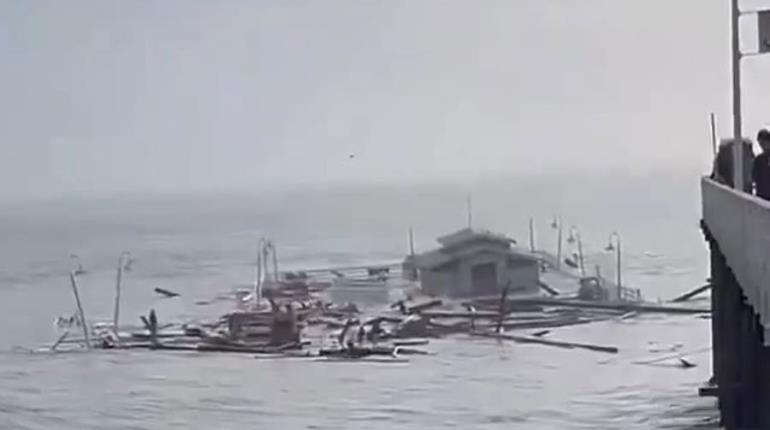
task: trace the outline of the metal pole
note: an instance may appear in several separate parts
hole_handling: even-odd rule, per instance
[[[741,73],[740,64],[741,60],[740,43],[740,13],[738,0],[731,0],[731,34],[732,56],[732,81],[733,103],[733,135],[734,139],[733,146],[734,186],[737,190],[745,191],[744,176],[744,162],[742,131],[741,100]]]
[[[616,266],[617,276],[618,295],[619,301],[622,297],[622,285],[621,264],[622,258],[621,256],[622,252],[622,248],[620,235],[616,235],[617,245],[617,268]]]
[[[257,304],[258,279],[257,264],[256,262],[252,269],[252,282],[253,280],[252,286],[251,303],[253,308],[256,308]]]
[[[582,240],[578,232],[577,237],[578,250],[579,258],[579,265],[582,278],[583,277],[585,277],[584,260],[582,246]]]
[[[272,259],[274,275],[274,280],[277,285],[280,280],[279,275],[278,264],[278,260],[277,255],[276,248],[273,242],[269,242],[270,248],[270,250],[272,254]]]
[[[260,303],[260,292],[262,273],[262,259],[264,243],[264,239],[262,237],[258,242],[258,252],[256,264],[254,271],[253,289],[252,296],[252,305],[255,309],[259,307]]]
[[[119,321],[120,305],[121,293],[122,279],[124,268],[124,257],[131,255],[125,251],[119,256],[117,273],[116,280],[116,290],[114,310],[113,321],[113,330],[116,336],[116,339],[119,339],[118,332],[119,334]]]
[[[410,256],[414,256],[415,254],[415,250],[414,235],[413,228],[409,227],[409,248]]]
[[[717,138],[716,131],[715,118],[715,114],[712,112],[710,115],[710,124],[711,134],[712,148],[713,156],[716,156],[717,152]]]
[[[267,282],[270,278],[269,255],[270,257],[268,245],[269,247],[269,243],[268,241],[263,249],[263,277],[265,282]]]
[[[467,198],[466,207],[467,205],[467,226],[468,228],[472,228],[472,200],[471,193],[468,193]]]
[[[260,250],[258,258],[257,267],[257,279],[255,285],[255,299],[256,307],[259,308],[261,300],[261,294],[263,278],[263,265],[262,251]]]
[[[123,269],[122,268],[122,255],[119,259],[116,280],[116,288],[114,309],[113,322],[113,330],[117,339],[118,335],[119,319],[121,290],[122,276]]]
[[[557,270],[559,270],[561,265],[562,247],[562,243],[563,227],[561,219],[559,219],[558,222],[557,246],[557,267],[556,265]]]
[[[529,239],[530,251],[534,253],[535,251],[535,240],[534,223],[534,219],[531,217],[529,220]]]
[[[91,349],[91,346],[89,337],[87,324],[84,312],[79,295],[78,290],[76,276],[74,272],[70,272],[70,279],[79,315],[83,329],[83,333],[87,349]]]

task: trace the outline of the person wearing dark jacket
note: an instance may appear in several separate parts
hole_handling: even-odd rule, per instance
[[[757,141],[763,152],[755,158],[753,165],[752,177],[755,187],[756,196],[766,200],[770,200],[770,131],[763,129],[757,134]]]
[[[720,144],[714,162],[712,173],[710,177],[714,180],[730,187],[734,189],[734,176],[733,153],[734,144],[730,139]],[[752,187],[752,182],[753,162],[754,156],[751,142],[745,139],[743,142],[744,166],[744,192],[751,193]]]

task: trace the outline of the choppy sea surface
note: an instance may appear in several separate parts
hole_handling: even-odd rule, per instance
[[[714,426],[714,400],[697,398],[697,388],[710,377],[709,320],[690,316],[650,315],[552,330],[553,338],[618,346],[618,355],[458,337],[434,341],[427,347],[436,355],[412,357],[407,364],[329,363],[294,360],[258,360],[248,356],[166,352],[112,351],[42,354],[29,351],[55,341],[54,317],[73,313],[74,304],[67,276],[75,253],[88,271],[80,280],[87,318],[108,320],[111,314],[116,263],[120,253],[128,249],[136,260],[124,286],[122,323],[133,324],[152,307],[163,322],[210,316],[222,309],[195,305],[250,283],[259,236],[270,236],[277,244],[282,268],[306,268],[401,260],[407,249],[407,228],[414,227],[419,251],[433,247],[435,237],[466,225],[466,192],[473,191],[473,224],[511,235],[526,244],[528,218],[536,219],[538,248],[554,250],[556,232],[549,225],[554,215],[561,217],[567,231],[574,224],[579,230],[588,259],[613,278],[613,255],[603,251],[611,231],[623,236],[623,284],[640,289],[648,300],[665,300],[703,284],[707,275],[707,253],[698,229],[698,177],[659,174],[638,176],[608,175],[497,180],[468,187],[441,185],[406,187],[327,188],[279,193],[210,193],[98,196],[3,203],[0,220],[0,429],[210,429],[276,428],[295,429],[456,429],[683,429]],[[676,350],[697,366],[686,370],[677,365],[677,358],[646,366],[637,362],[672,354]],[[152,293],[156,286],[182,293],[179,299],[161,300]]]

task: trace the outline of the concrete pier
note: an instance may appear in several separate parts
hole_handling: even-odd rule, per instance
[[[702,228],[711,251],[713,376],[716,384],[722,423],[726,429],[770,429],[770,317],[770,203],[704,179],[702,183],[703,213]]]

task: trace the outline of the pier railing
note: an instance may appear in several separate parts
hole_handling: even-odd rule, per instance
[[[758,315],[766,333],[770,333],[770,278],[770,202],[725,186],[707,178],[701,180],[703,221],[706,233],[715,240],[729,267],[740,285],[748,303]],[[765,335],[765,344],[769,346],[770,336]]]

